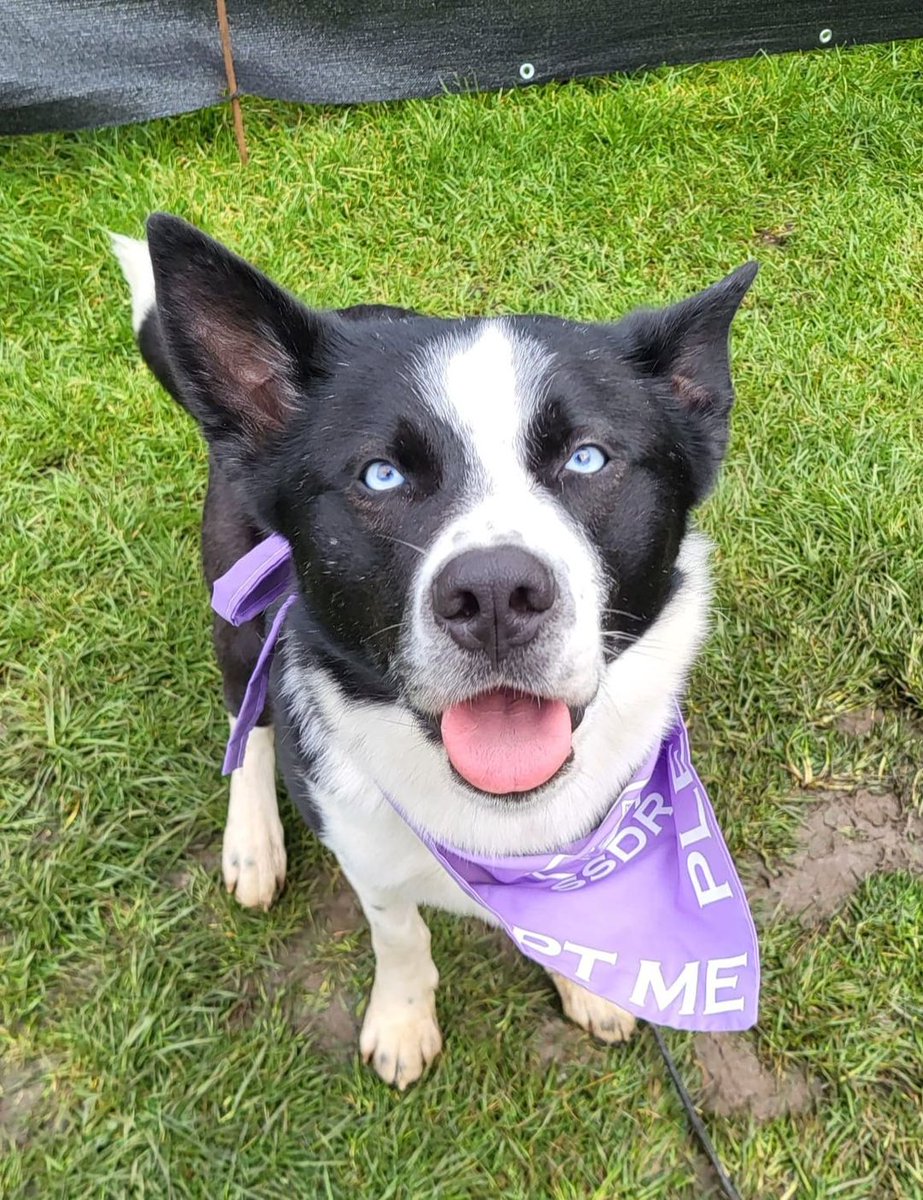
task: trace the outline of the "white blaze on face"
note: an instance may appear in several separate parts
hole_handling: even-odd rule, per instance
[[[526,481],[523,468],[526,457],[526,430],[535,407],[542,371],[550,365],[550,358],[535,347],[517,346],[502,331],[499,323],[485,323],[483,330],[467,345],[450,352],[444,364],[441,387],[434,399],[438,414],[459,433],[487,491],[521,490]]]
[[[467,477],[462,494],[452,498],[456,515],[441,531],[422,562],[415,591],[413,655],[417,669],[422,669],[434,644],[446,636],[434,626],[428,602],[433,579],[450,558],[472,549],[515,543],[550,565],[555,575],[564,612],[571,614],[556,636],[556,661],[543,664],[543,677],[553,680],[561,698],[576,704],[587,702],[595,689],[601,664],[599,621],[603,592],[599,557],[581,529],[553,497],[541,489],[527,467],[527,437],[529,425],[541,401],[553,357],[536,342],[515,335],[501,320],[485,321],[472,334],[450,338],[435,346],[418,368],[417,380],[429,409],[450,428],[463,445],[467,463]]]

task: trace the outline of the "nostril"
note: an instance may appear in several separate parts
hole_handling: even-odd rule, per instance
[[[477,616],[480,611],[480,605],[477,598],[472,591],[459,590],[449,600],[444,613],[445,618],[449,620],[469,620]]]
[[[524,583],[514,588],[509,597],[509,607],[515,614],[526,615],[546,613],[553,605],[556,597],[556,589],[553,578],[548,572],[538,576],[535,580]]]
[[[521,614],[525,614],[536,611],[536,607],[532,600],[532,596],[531,589],[526,586],[520,586],[515,589],[510,596],[509,605],[514,612]]]

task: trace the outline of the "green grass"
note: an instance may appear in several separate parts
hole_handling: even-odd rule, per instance
[[[698,761],[738,857],[782,869],[796,839],[807,788],[874,784],[920,807],[923,686],[923,191],[920,170],[923,43],[688,68],[520,92],[341,110],[246,102],[251,167],[239,168],[225,110],[110,131],[28,138],[2,145],[0,267],[9,296],[0,313],[0,727],[0,1080],[38,1078],[16,1144],[0,1152],[0,1193],[8,1197],[324,1197],[699,1198],[698,1161],[649,1036],[610,1052],[568,1035],[558,1062],[543,1067],[534,1031],[551,1029],[558,1008],[540,971],[499,951],[495,935],[434,918],[446,1054],[422,1084],[398,1098],[347,1054],[291,1027],[299,974],[278,966],[333,888],[332,865],[286,808],[290,885],[269,916],[241,912],[190,848],[219,842],[225,790],[218,771],[225,728],[196,556],[205,459],[196,432],[143,369],[131,340],[127,300],[104,230],[139,234],[148,211],[167,208],[197,222],[318,305],[385,299],[439,312],[529,310],[601,319],[696,290],[754,255],[764,266],[734,336],[739,403],[724,482],[700,518],[716,541],[717,626],[690,693]],[[758,1123],[742,1115],[711,1119],[718,1148],[749,1199],[923,1197],[920,1118],[923,885],[917,875],[869,878],[833,920],[806,930],[792,918],[760,921],[766,981],[756,1048],[768,1070],[803,1070],[823,1089],[815,1111]],[[319,927],[306,944],[324,979],[316,1007],[336,988],[358,999],[371,979],[366,933]],[[885,715],[866,737],[843,731],[839,714],[876,705]],[[698,1079],[688,1038],[671,1035],[692,1081]]]

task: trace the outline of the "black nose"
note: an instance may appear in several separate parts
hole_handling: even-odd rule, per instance
[[[495,667],[512,648],[531,641],[551,612],[558,592],[550,569],[532,555],[514,545],[468,551],[449,561],[435,579],[432,592],[435,617],[457,644],[465,649],[486,651]]]

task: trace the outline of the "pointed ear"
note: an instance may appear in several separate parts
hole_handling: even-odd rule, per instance
[[[696,499],[701,500],[712,485],[728,444],[730,411],[735,397],[730,371],[729,332],[734,317],[760,266],[751,261],[714,285],[688,299],[664,309],[632,313],[618,327],[626,340],[628,360],[642,372],[663,382],[689,420],[692,432]]]
[[[155,280],[157,309],[164,342],[183,400],[200,422],[209,441],[220,447],[253,452],[284,428],[297,407],[305,385],[316,371],[328,330],[328,318],[313,313],[240,258],[186,222],[166,214],[154,214],[147,222],[148,242]]]

